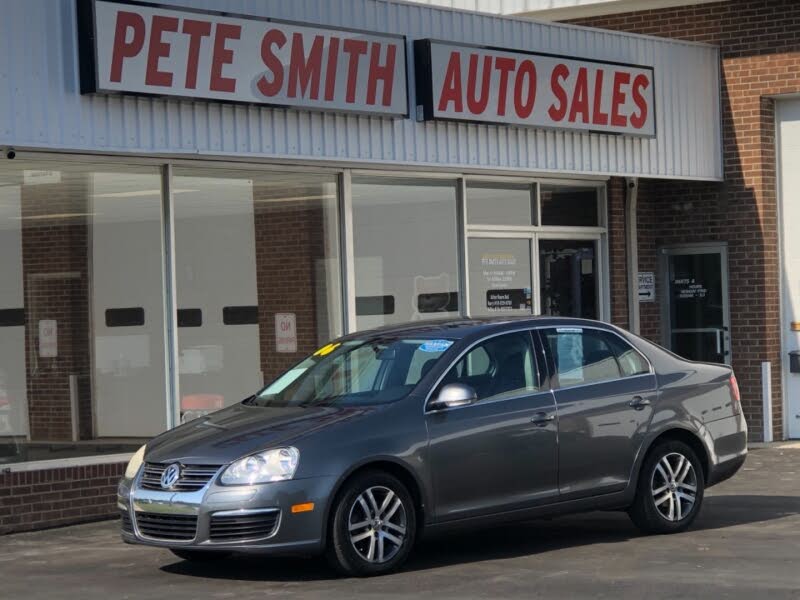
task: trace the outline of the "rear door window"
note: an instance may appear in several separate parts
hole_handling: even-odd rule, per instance
[[[583,385],[616,379],[622,377],[622,372],[614,352],[603,331],[579,328],[553,328],[543,330],[545,342],[555,364],[560,387]]]
[[[623,376],[628,377],[650,373],[650,368],[649,364],[642,354],[631,345],[615,334],[608,332],[604,332],[606,338],[618,362]]]

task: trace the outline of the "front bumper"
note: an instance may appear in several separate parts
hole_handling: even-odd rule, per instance
[[[335,482],[334,477],[320,477],[246,486],[221,486],[215,482],[216,476],[202,489],[191,492],[177,492],[143,489],[137,476],[134,480],[122,479],[118,489],[118,507],[123,514],[121,535],[124,542],[171,548],[280,554],[314,554],[322,551],[325,529],[325,510]],[[261,535],[219,538],[211,535],[211,517],[220,515],[253,517],[257,515],[277,517],[274,527]],[[172,536],[144,524],[155,520],[181,523],[183,539],[166,539]],[[292,513],[292,505],[314,503],[313,511]],[[182,523],[194,524],[193,528]]]

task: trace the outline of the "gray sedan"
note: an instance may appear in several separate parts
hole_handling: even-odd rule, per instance
[[[521,320],[468,320],[419,323],[354,334],[327,344],[243,402],[166,432],[141,448],[133,457],[117,491],[124,542],[166,547],[186,560],[215,560],[236,552],[275,554],[325,554],[339,571],[353,575],[383,574],[401,566],[420,535],[594,509],[626,510],[636,525],[646,533],[671,533],[687,529],[699,513],[705,489],[733,475],[743,464],[747,450],[747,431],[735,376],[728,366],[688,362],[651,343],[608,324],[585,320],[540,317]]]

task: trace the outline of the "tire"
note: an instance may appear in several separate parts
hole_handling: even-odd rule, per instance
[[[334,501],[330,518],[326,554],[329,562],[341,574],[360,577],[380,575],[394,571],[406,560],[415,542],[417,517],[412,497],[403,483],[392,475],[379,471],[369,471],[358,475],[346,482]]]
[[[219,551],[209,551],[185,549],[180,549],[170,548],[170,551],[179,558],[188,561],[198,563],[208,563],[226,559],[231,556],[231,552]]]
[[[665,534],[685,531],[697,517],[703,500],[705,484],[703,470],[700,462],[692,448],[683,442],[675,440],[660,443],[649,451],[640,472],[635,499],[628,511],[630,518],[642,532],[650,534]]]

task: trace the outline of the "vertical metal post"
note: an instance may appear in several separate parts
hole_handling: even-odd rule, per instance
[[[165,368],[166,426],[170,429],[180,424],[180,400],[179,363],[177,329],[176,269],[175,252],[174,202],[172,188],[173,166],[166,163],[162,168],[162,255],[164,260],[163,269],[163,297]]]
[[[71,412],[71,437],[73,442],[78,441],[79,439],[79,410],[78,393],[77,374],[70,374],[68,379],[69,383],[70,408]]]
[[[771,363],[767,361],[761,363],[762,371],[762,389],[763,411],[763,441],[769,443],[773,441],[773,433],[772,395],[771,376]]]
[[[637,215],[638,193],[638,178],[626,178],[625,226],[626,236],[626,245],[628,293],[628,329],[637,335],[640,331],[640,309],[638,293],[638,230]]]
[[[344,306],[344,333],[351,333],[357,330],[354,241],[353,231],[352,187],[351,170],[344,170],[340,176],[340,223],[342,279],[342,290]]]
[[[464,177],[460,177],[457,181],[457,201],[456,208],[457,230],[458,264],[459,313],[463,316],[469,316],[470,312],[469,297],[468,291],[469,287],[469,275],[467,265],[467,238],[466,203],[466,181]]]

